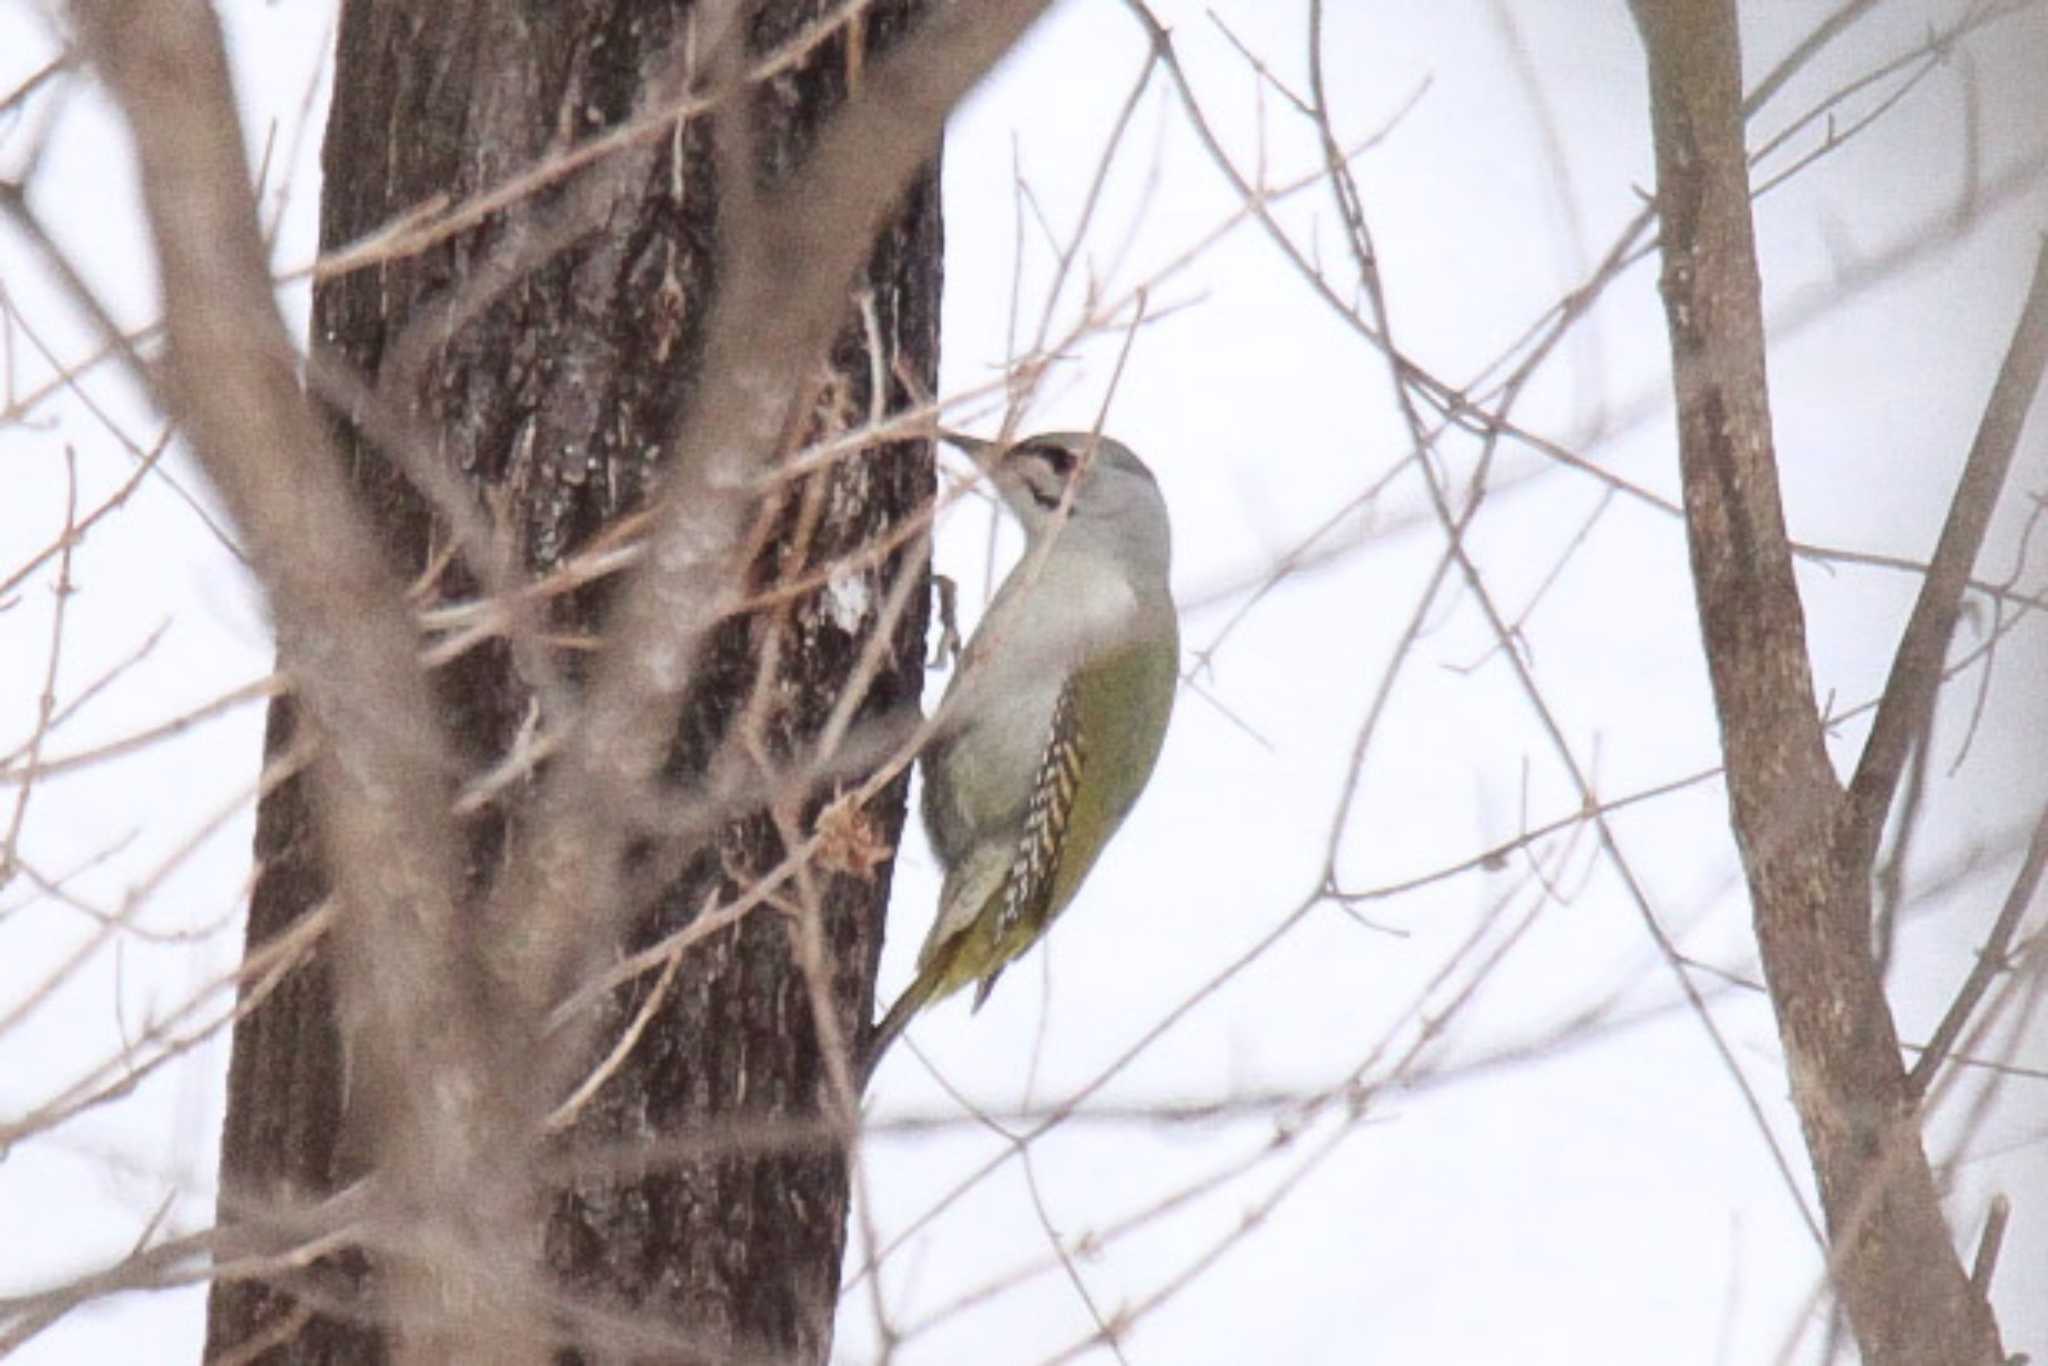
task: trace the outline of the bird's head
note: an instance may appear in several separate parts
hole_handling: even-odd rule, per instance
[[[1055,432],[1030,436],[1005,445],[943,430],[941,437],[969,454],[990,476],[1033,542],[1052,526],[1072,486],[1069,522],[1075,531],[1117,529],[1126,534],[1166,535],[1166,511],[1153,473],[1131,449],[1115,439],[1090,432]]]

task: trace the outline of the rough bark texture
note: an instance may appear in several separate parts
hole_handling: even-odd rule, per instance
[[[1661,279],[1673,356],[1684,499],[1697,601],[1721,728],[1732,817],[1748,882],[1762,957],[1830,1237],[1833,1277],[1866,1361],[1873,1366],[1985,1365],[2000,1360],[1996,1326],[1956,1258],[1924,1151],[1890,1012],[1870,947],[1870,851],[1860,839],[1842,839],[1847,804],[1825,751],[1777,484],[1768,404],[1759,278],[1749,209],[1736,22],[1730,0],[1633,0],[1648,54],[1663,262]]]
[[[472,482],[525,569],[543,573],[646,499],[660,454],[689,405],[713,274],[717,194],[703,120],[533,196],[432,249],[323,282],[315,293],[314,341],[366,378],[443,463]],[[637,111],[651,83],[675,68],[689,1],[347,0],[339,32],[335,93],[324,155],[322,248],[338,248],[437,194],[460,200]],[[569,1304],[653,1329],[645,1354],[822,1361],[828,1352],[845,1225],[846,1164],[830,1143],[595,1171],[558,1190],[543,1245]],[[581,1153],[818,1114],[823,1076],[808,996],[784,918],[767,910],[691,949],[646,1032],[554,1156],[572,1171]],[[356,1143],[348,1141],[332,967],[324,947],[236,1029],[222,1170],[224,1221],[257,1218],[336,1190],[361,1173]],[[288,1276],[216,1285],[209,1310],[209,1356],[282,1333],[262,1362],[384,1361],[374,1266],[351,1254]],[[935,167],[920,177],[878,243],[866,272],[887,357],[930,389],[936,373],[940,235]],[[804,565],[819,565],[879,539],[930,499],[929,449],[907,442],[832,469]],[[766,739],[787,754],[822,723],[876,619],[843,626],[810,594],[789,608]],[[535,682],[501,642],[472,652],[433,677],[444,723],[470,773],[503,756],[528,713]],[[250,946],[271,940],[327,894],[306,793],[294,780],[260,807]],[[839,1030],[854,1039],[869,1016],[890,867],[869,878],[819,871]],[[671,771],[682,788],[724,738],[752,683],[764,618],[722,625],[680,721]],[[351,475],[397,573],[419,575],[446,542],[426,503],[359,429],[340,424]],[[844,93],[852,63],[844,30],[759,95],[769,173],[800,159],[810,133]],[[783,857],[766,817],[736,822],[664,893],[633,937],[648,942],[690,920],[709,895]],[[852,319],[835,350],[819,423],[867,412],[870,380],[862,328]],[[862,713],[915,703],[924,612],[918,593]],[[518,814],[475,815],[464,828],[471,905],[482,905]],[[819,0],[774,0],[755,17],[751,46],[766,50],[830,7]],[[608,590],[555,599],[548,628],[581,635],[597,630]],[[905,32],[922,0],[876,4],[856,33],[883,50]],[[555,238],[554,210],[589,194],[606,197],[598,230]],[[900,779],[873,811],[878,837],[893,847],[904,813]],[[300,721],[289,699],[271,712],[265,753],[283,753]],[[617,993],[604,1044],[654,987],[651,976]],[[924,562],[906,549],[871,577],[875,599]],[[437,598],[463,597],[476,586],[457,572],[437,581]],[[791,570],[771,541],[756,575]],[[779,526],[793,526],[807,486],[796,484]],[[554,656],[573,677],[579,656]]]

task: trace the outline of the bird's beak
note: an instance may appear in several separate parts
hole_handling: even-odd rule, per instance
[[[937,433],[940,439],[956,447],[966,454],[986,477],[1001,487],[1004,479],[1004,458],[1010,448],[1001,442],[981,439],[961,432],[940,428]]]
[[[963,451],[980,464],[989,464],[997,448],[997,443],[980,439],[964,433],[942,428],[937,433],[940,439]]]

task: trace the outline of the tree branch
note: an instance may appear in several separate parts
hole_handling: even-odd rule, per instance
[[[1869,944],[1869,863],[1842,860],[1834,840],[1847,804],[1826,754],[1775,469],[1758,275],[1743,142],[1739,39],[1732,0],[1630,0],[1646,50],[1656,159],[1663,293],[1672,353],[1684,505],[1697,604],[1721,730],[1732,818],[1752,901],[1760,949],[1831,1240],[1830,1270],[1869,1366],[1985,1366],[2001,1359],[1997,1327],[1984,1300],[1973,1292],[1949,1237],[1921,1141],[1890,1012]]]
[[[2039,887],[2044,870],[2048,868],[2048,809],[2044,809],[2037,821],[2020,870],[2013,883],[1978,960],[1924,1048],[1908,1078],[1908,1093],[1916,1103],[1926,1095],[1935,1075],[1960,1036],[1980,1000],[1998,974],[2008,969],[2007,952],[2018,926]]]
[[[1895,657],[1879,709],[1852,780],[1838,838],[1840,854],[1847,866],[1867,865],[1874,854],[1913,739],[1924,730],[1939,689],[1943,662],[1959,616],[1962,598],[2048,360],[2048,240],[2037,254],[2030,291],[1974,440],[1938,542]]]
[[[397,578],[384,563],[343,479],[342,466],[297,386],[294,350],[274,302],[217,19],[202,0],[168,0],[142,8],[93,0],[73,7],[86,46],[131,126],[161,279],[170,349],[155,387],[245,535],[275,619],[280,651],[322,745],[312,773],[326,857],[346,909],[336,930],[342,1027],[350,1061],[349,1121],[414,1208],[446,1215],[421,1244],[463,1254],[395,1278],[393,1309],[424,1353],[444,1330],[471,1348],[513,1362],[541,1350],[546,1337],[522,1308],[531,1212],[521,1168],[506,1161],[505,1137],[525,1133],[516,1061],[529,1023],[499,1010],[457,910],[458,848],[449,814],[456,772],[416,658],[417,640]]]

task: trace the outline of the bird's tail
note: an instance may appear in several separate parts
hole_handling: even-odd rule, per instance
[[[859,1090],[863,1093],[880,1060],[918,1012],[929,1003],[940,980],[940,974],[923,968],[867,1036],[862,1050],[858,1080]]]

